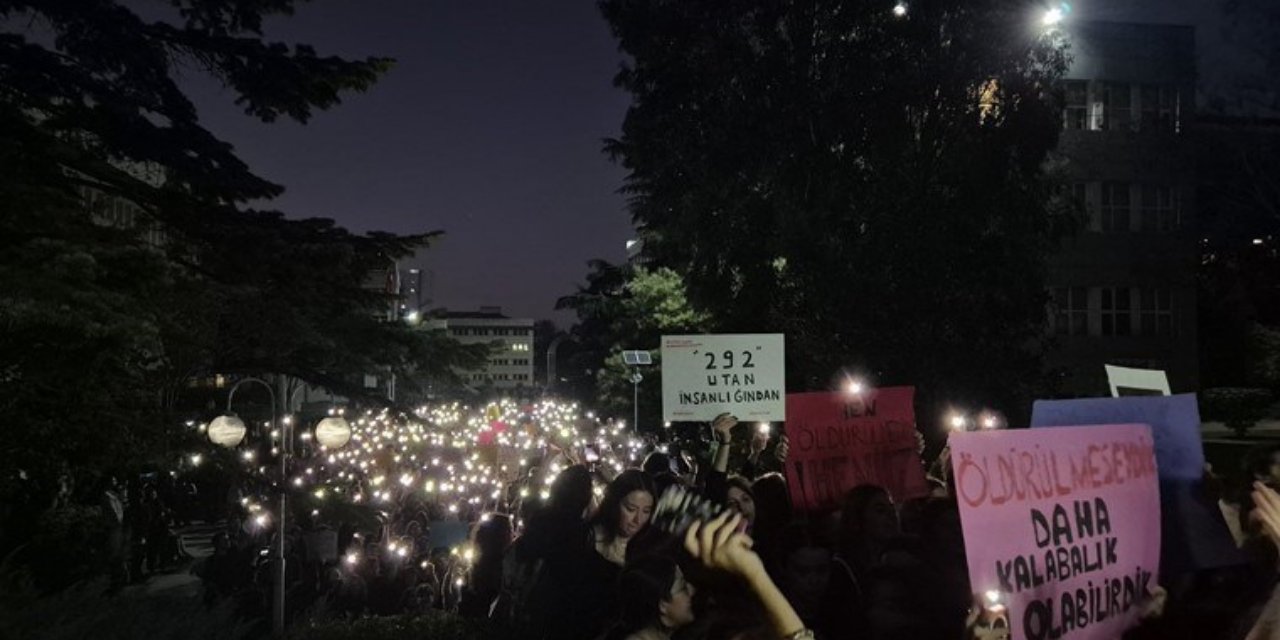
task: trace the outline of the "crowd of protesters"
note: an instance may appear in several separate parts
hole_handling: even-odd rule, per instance
[[[108,565],[109,594],[117,593],[127,584],[139,584],[153,576],[183,565],[190,557],[175,529],[189,523],[195,488],[191,483],[175,483],[172,476],[156,476],[155,481],[136,477],[123,484],[114,477],[106,478],[100,500],[100,507],[105,522],[104,557]]]
[[[444,610],[478,621],[496,637],[580,640],[811,638],[1000,638],[998,615],[972,591],[967,572],[964,541],[945,451],[931,469],[929,495],[897,504],[886,489],[868,484],[848,491],[835,511],[815,513],[793,509],[781,466],[787,455],[786,441],[755,433],[745,452],[732,452],[736,419],[724,415],[706,429],[716,448],[701,460],[653,442],[640,467],[619,471],[593,464],[582,451],[553,450],[509,490],[525,496],[538,475],[556,471],[544,495],[517,501],[511,514],[464,510],[455,514],[420,498],[391,505],[377,524],[299,517],[284,531],[290,619],[312,610],[335,616],[385,615]],[[1143,620],[1125,638],[1280,638],[1280,597],[1273,597],[1280,554],[1280,446],[1252,452],[1238,478],[1220,479],[1207,470],[1201,500],[1218,506],[1249,563],[1208,570],[1166,568],[1143,606]],[[195,565],[209,603],[233,600],[246,615],[268,618],[273,585],[272,556],[280,533],[243,512],[233,513],[213,540],[213,554]],[[181,558],[172,528],[179,519],[155,486],[121,487],[113,483],[101,494],[110,532],[113,588]],[[678,486],[725,508],[721,515],[678,532],[652,525],[651,518],[664,490]]]

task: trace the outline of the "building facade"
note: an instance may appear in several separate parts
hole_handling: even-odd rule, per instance
[[[1140,24],[1080,22],[1067,28],[1072,64],[1064,79],[1065,108],[1059,148],[1070,193],[1086,214],[1081,231],[1065,240],[1048,265],[1051,300],[1050,326],[1057,344],[1047,359],[1064,395],[1106,395],[1104,364],[1166,370],[1175,392],[1195,390],[1198,386],[1196,275],[1198,252],[1196,233],[1196,176],[1191,131],[1195,104],[1195,45],[1192,27]]]
[[[511,318],[504,315],[499,307],[481,307],[477,312],[449,312],[442,317],[432,318],[424,324],[431,329],[447,331],[449,336],[463,344],[487,344],[493,347],[485,369],[459,372],[468,386],[478,389],[485,387],[512,389],[519,387],[530,387],[534,386],[533,341],[534,320],[526,318]]]

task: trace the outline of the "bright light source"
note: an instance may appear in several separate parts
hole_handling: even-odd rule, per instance
[[[1264,244],[1264,240],[1261,238],[1256,238],[1252,240],[1252,244],[1255,245],[1260,245]]]
[[[1047,10],[1044,14],[1041,20],[1043,26],[1048,27],[1054,27],[1061,23],[1065,16],[1063,9],[1060,7],[1054,7]]]
[[[988,414],[982,418],[982,427],[986,429],[993,429],[998,427],[999,423],[998,419],[993,415]]]
[[[849,394],[856,395],[861,394],[865,388],[862,382],[858,380],[850,380],[846,385],[846,389]]]
[[[906,4],[902,2],[898,2],[893,8],[893,14],[898,17],[904,17],[907,13],[907,8]]]
[[[408,312],[405,316],[405,321],[410,324],[416,324],[420,319],[420,314],[418,310],[414,310]]]
[[[952,414],[949,419],[950,426],[954,430],[960,430],[964,428],[967,421],[964,415],[960,414]]]

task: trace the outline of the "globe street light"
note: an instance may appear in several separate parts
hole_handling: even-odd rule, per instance
[[[227,414],[215,418],[208,426],[207,433],[210,440],[217,445],[228,448],[234,448],[243,440],[247,430],[243,421],[235,415]]]
[[[285,596],[286,577],[285,568],[285,545],[287,498],[286,488],[288,458],[291,451],[292,436],[291,421],[285,419],[282,423],[282,440],[279,450],[280,494],[277,533],[278,546],[276,550],[273,601],[273,634],[281,638],[284,634]],[[251,382],[259,384],[266,388],[271,398],[271,428],[276,425],[276,396],[272,385],[258,378],[248,377],[238,381],[229,391],[226,414],[215,419],[210,425],[209,434],[211,440],[223,446],[234,447],[243,439],[245,429],[242,421],[231,413],[232,404],[235,393],[242,384]],[[214,439],[216,424],[218,439]],[[233,438],[238,433],[239,437]]]
[[[315,436],[321,445],[329,449],[340,448],[349,442],[352,432],[350,425],[341,415],[330,415],[319,422],[315,429]]]
[[[288,457],[292,454],[293,421],[287,417],[280,421],[282,441],[279,449],[280,495],[277,534],[278,545],[276,550],[273,601],[273,633],[278,637],[284,636],[286,575],[285,568],[285,534],[286,530]],[[251,382],[259,384],[266,388],[271,398],[271,428],[276,425],[276,394],[270,384],[258,378],[249,377],[240,380],[229,390],[226,413],[214,419],[207,429],[208,436],[214,443],[227,448],[238,446],[243,440],[247,430],[243,421],[231,412],[234,394],[242,384]],[[321,420],[316,427],[316,437],[322,445],[330,449],[343,447],[350,439],[352,431],[348,422],[340,415],[331,415]],[[265,525],[265,517],[260,515],[257,523],[261,526]]]

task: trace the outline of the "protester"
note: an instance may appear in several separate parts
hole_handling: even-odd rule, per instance
[[[696,590],[686,579],[674,558],[666,554],[650,554],[630,564],[620,575],[617,589],[619,620],[605,636],[605,640],[667,640],[677,631],[694,621],[693,598]]]
[[[592,521],[595,549],[601,558],[619,567],[625,564],[627,543],[647,526],[656,500],[652,482],[641,471],[629,470],[622,473],[609,484],[595,516]]]
[[[113,595],[121,590],[128,580],[125,509],[118,480],[113,476],[109,476],[104,480],[100,503],[100,507],[104,522],[103,555],[108,566],[109,585],[107,593]]]
[[[492,605],[501,590],[503,574],[503,557],[511,543],[513,532],[510,518],[505,515],[492,515],[478,525],[473,538],[473,546],[475,550],[475,562],[460,598],[459,611],[463,616],[473,618],[485,618],[489,616]]]
[[[756,599],[767,620],[767,628],[774,637],[790,640],[814,639],[814,632],[806,627],[798,614],[768,575],[759,556],[752,551],[750,537],[740,531],[741,516],[727,512],[708,522],[695,522],[684,535],[684,547],[690,555],[708,569],[724,572],[741,580]],[[735,635],[761,631],[745,627],[737,630]]]
[[[773,575],[777,575],[781,561],[781,547],[784,542],[784,531],[794,517],[789,490],[784,477],[775,471],[759,477],[751,484],[750,491],[755,510],[755,514],[751,525],[751,533],[754,543],[754,549],[761,557]]]

